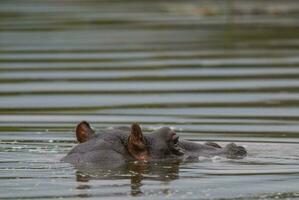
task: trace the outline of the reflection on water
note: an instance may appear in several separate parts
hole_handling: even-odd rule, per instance
[[[85,192],[93,187],[89,182],[93,180],[115,180],[116,183],[119,180],[129,180],[129,183],[127,185],[131,190],[129,194],[133,196],[142,196],[146,192],[142,190],[143,183],[145,179],[148,180],[160,181],[166,183],[175,180],[179,178],[179,162],[169,162],[165,163],[128,163],[127,165],[114,169],[79,169],[83,171],[76,171],[76,180],[79,184],[76,188],[81,191],[80,196]],[[157,193],[165,193],[165,191],[169,191],[172,189],[168,188],[166,189],[161,189],[161,191],[154,191]]]
[[[299,103],[299,28],[298,24],[299,4],[296,0],[278,1],[203,1],[199,0],[183,1],[143,1],[45,0],[41,1],[27,0],[1,0],[0,8],[0,199],[51,199],[56,198],[75,199],[82,198],[97,199],[101,197],[108,199],[138,198],[153,199],[299,199],[298,187],[299,159],[298,137]],[[135,121],[140,122],[146,133],[162,126],[172,126],[182,138],[198,141],[218,141],[224,144],[233,141],[245,146],[249,152],[249,156],[241,160],[199,158],[199,162],[179,163],[159,163],[143,165],[131,163],[119,169],[90,171],[76,168],[58,161],[75,145],[73,131],[75,124],[82,120],[89,120],[98,130],[118,125],[128,125]]]

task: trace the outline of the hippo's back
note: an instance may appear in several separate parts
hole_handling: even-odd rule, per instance
[[[73,164],[77,166],[88,165],[92,164],[95,165],[103,165],[118,162],[124,162],[130,158],[127,151],[125,147],[129,133],[130,132],[118,129],[111,130],[105,131],[99,133],[93,138],[83,143],[76,145],[61,161],[67,162]]]

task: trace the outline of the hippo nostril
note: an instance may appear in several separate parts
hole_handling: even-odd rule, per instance
[[[246,156],[247,154],[247,152],[245,148],[241,146],[237,146],[237,145],[233,143],[226,145],[227,153],[227,157],[230,158],[236,159],[238,158],[242,158]]]

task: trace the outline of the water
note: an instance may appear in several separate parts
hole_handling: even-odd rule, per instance
[[[46,0],[42,1],[26,0],[1,0],[0,6],[0,199],[7,199],[100,199],[299,199],[299,169],[299,78],[299,6],[297,1],[183,1],[89,1]],[[147,165],[130,163],[117,169],[91,171],[79,170],[68,164],[59,161],[75,144],[74,127],[81,120],[89,120],[96,129],[108,128],[117,125],[127,125],[138,120],[146,133],[164,125],[173,127],[182,138],[198,141],[216,141],[223,145],[233,141],[248,148],[249,156],[241,160],[233,160],[216,157],[210,158],[199,158],[200,162],[178,163],[154,163]]]

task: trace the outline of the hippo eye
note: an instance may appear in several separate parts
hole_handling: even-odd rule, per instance
[[[179,140],[179,136],[176,136],[176,134],[173,140],[174,144],[177,144]]]
[[[172,132],[170,136],[171,136],[169,146],[169,148],[172,154],[180,156],[184,154],[185,152],[185,151],[181,146],[179,143],[179,136],[177,136],[175,132]]]
[[[171,136],[171,140],[172,140],[174,144],[177,144],[179,140],[179,136],[175,135],[177,134],[173,132]]]

